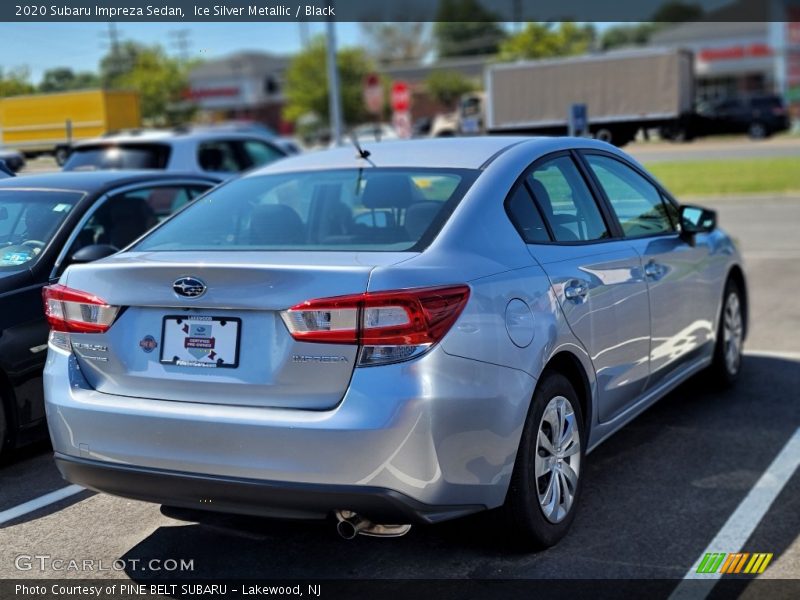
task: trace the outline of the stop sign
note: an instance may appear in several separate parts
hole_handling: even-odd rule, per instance
[[[371,73],[365,78],[364,83],[363,95],[367,110],[371,113],[378,114],[382,111],[384,98],[383,91],[379,76],[375,73]]]
[[[411,99],[411,93],[408,84],[402,81],[397,81],[393,83],[391,91],[391,103],[394,112],[405,112],[410,109]]]

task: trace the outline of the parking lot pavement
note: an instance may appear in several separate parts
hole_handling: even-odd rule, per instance
[[[653,142],[636,142],[625,146],[624,150],[641,162],[653,162],[695,160],[712,160],[787,157],[797,157],[800,153],[800,135],[780,136],[764,140],[751,140],[743,135],[726,138],[714,138],[700,139],[689,143]]]
[[[689,381],[603,444],[589,457],[581,506],[570,534],[557,547],[533,555],[509,552],[491,514],[415,529],[400,539],[359,538],[350,542],[337,539],[332,522],[280,522],[242,517],[205,515],[201,524],[169,518],[154,505],[84,492],[0,524],[0,577],[127,577],[137,581],[167,577],[356,578],[681,578],[692,568],[797,431],[800,382],[800,341],[790,333],[800,330],[800,313],[794,300],[800,273],[800,240],[786,237],[800,220],[800,198],[716,199],[705,202],[719,210],[720,222],[741,241],[749,269],[753,325],[747,347],[759,351],[746,357],[739,385],[732,391],[720,392],[699,379]],[[764,515],[755,515],[752,530],[743,529],[741,548],[715,548],[719,552],[772,552],[775,558],[763,576],[800,578],[800,474],[794,472]],[[0,469],[0,512],[66,485],[59,477],[45,448],[25,452]],[[22,554],[101,560],[107,565],[118,559],[129,560],[124,571],[71,573],[16,570],[15,558]],[[140,570],[151,559],[193,560],[194,571],[171,572]],[[180,516],[191,519],[201,514],[184,511]]]

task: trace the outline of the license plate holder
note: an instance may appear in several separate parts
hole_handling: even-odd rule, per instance
[[[227,317],[196,315],[168,315],[163,318],[162,327],[160,363],[181,366],[203,368],[238,368],[239,356],[241,329],[241,319],[234,317]]]

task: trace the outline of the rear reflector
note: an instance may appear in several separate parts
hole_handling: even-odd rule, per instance
[[[108,330],[118,314],[119,307],[109,305],[103,300],[91,294],[73,289],[57,284],[43,288],[43,299],[46,316],[52,331],[71,333],[103,333]]]
[[[306,301],[280,313],[294,340],[307,342],[357,344],[364,346],[361,364],[383,364],[407,359],[417,355],[443,338],[455,322],[466,304],[471,290],[465,285],[443,287],[411,289],[382,292],[374,292]]]

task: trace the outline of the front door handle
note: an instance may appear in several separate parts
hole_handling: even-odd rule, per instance
[[[645,266],[644,271],[646,276],[656,280],[662,277],[664,273],[664,269],[662,265],[659,264],[654,261],[651,261]]]
[[[585,298],[587,295],[590,287],[584,282],[577,280],[572,280],[564,289],[564,294],[567,299],[574,300]]]

